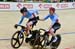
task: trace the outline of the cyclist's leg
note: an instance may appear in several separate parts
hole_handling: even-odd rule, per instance
[[[33,21],[30,21],[26,24],[27,28],[26,32],[27,36],[25,40],[26,44],[27,43],[31,40],[32,34],[30,34],[30,31],[32,27],[31,27],[33,23],[31,22]]]
[[[31,38],[32,38],[32,34],[30,34],[31,30],[31,28],[32,30],[35,24],[36,26],[37,21],[35,16],[34,18],[30,19],[29,20],[27,24],[26,24],[28,29],[27,32],[29,34],[28,37]]]
[[[33,29],[34,25],[36,25],[37,21],[36,17],[33,18],[28,20],[27,26],[28,30],[29,30]]]
[[[53,35],[52,36],[50,43],[49,41],[47,45],[48,45],[53,41],[54,43],[57,39],[56,34],[55,36],[56,31],[62,26],[58,23],[56,23],[50,28],[49,33]]]
[[[50,28],[50,30],[49,31],[52,36],[53,37],[54,37],[53,43],[54,42],[58,39],[57,38],[54,32],[55,31],[54,28]]]
[[[30,33],[30,29],[31,31],[33,22],[31,21],[30,21],[26,24],[27,28],[27,31],[26,31],[29,36]]]
[[[54,39],[57,40],[57,38],[55,36],[54,29],[51,27],[48,32],[49,36],[51,33],[52,37],[50,41],[48,41],[47,45],[49,45]]]
[[[62,25],[56,22],[52,27],[53,31],[50,31],[53,37],[55,37],[55,42],[57,38],[55,34],[58,29],[60,29],[61,26]],[[52,32],[53,32],[53,33],[52,34]]]
[[[35,20],[28,22],[27,25],[28,30],[32,30],[35,25],[36,25],[37,21]]]

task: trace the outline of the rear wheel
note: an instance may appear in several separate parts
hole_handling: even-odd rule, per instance
[[[19,48],[22,44],[24,40],[24,36],[23,33],[19,32],[21,31],[16,31],[13,35],[11,39],[11,46],[14,48]]]
[[[51,45],[51,49],[57,49],[61,42],[61,37],[58,33],[56,36],[58,38],[56,42],[52,42]]]

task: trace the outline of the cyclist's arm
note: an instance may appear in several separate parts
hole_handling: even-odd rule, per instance
[[[18,24],[19,25],[23,22],[24,18],[24,16],[22,16],[21,19]]]
[[[43,21],[48,19],[49,17],[49,15],[47,16],[43,19],[40,19],[40,21]]]
[[[37,16],[33,13],[31,14],[35,17]]]

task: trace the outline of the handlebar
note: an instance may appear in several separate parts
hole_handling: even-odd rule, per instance
[[[16,25],[19,26],[23,29],[27,28],[26,27],[21,25]]]
[[[47,30],[40,28],[39,31],[41,30],[45,32]]]
[[[48,35],[48,31],[47,31],[44,29],[40,28],[39,31],[41,30],[44,31],[44,35]]]

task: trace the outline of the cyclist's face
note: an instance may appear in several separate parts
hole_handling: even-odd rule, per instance
[[[23,12],[22,15],[25,16],[26,16],[27,12]]]
[[[54,12],[51,10],[49,12],[52,16]]]

